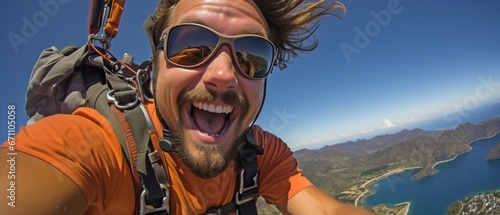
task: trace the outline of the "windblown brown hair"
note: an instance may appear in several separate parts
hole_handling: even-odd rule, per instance
[[[302,0],[254,0],[264,15],[270,28],[269,38],[275,45],[277,49],[277,59],[276,64],[280,69],[284,69],[290,61],[290,57],[298,57],[297,51],[305,52],[314,50],[318,44],[318,40],[311,37],[319,26],[319,18],[325,15],[333,15],[340,18],[345,14],[346,10],[343,4],[339,2],[332,2],[328,3],[327,0],[320,0],[316,2],[305,2]],[[155,23],[154,28],[154,41],[159,41],[162,32],[167,26],[168,20],[175,5],[179,0],[161,0],[158,6],[152,15],[152,18]]]

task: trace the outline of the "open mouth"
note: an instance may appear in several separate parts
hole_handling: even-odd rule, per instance
[[[200,102],[193,102],[190,113],[191,119],[194,125],[202,134],[213,137],[217,137],[223,134],[227,129],[231,123],[231,114],[233,111],[234,107],[229,105],[217,105],[208,103]]]

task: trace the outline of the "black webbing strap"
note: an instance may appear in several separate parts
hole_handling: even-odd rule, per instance
[[[249,130],[246,136],[246,141],[247,141],[239,151],[239,155],[242,168],[240,178],[244,182],[240,182],[241,185],[235,196],[237,205],[238,203],[238,211],[240,215],[244,215],[257,214],[256,202],[255,201],[258,196],[258,177],[257,154],[263,154],[263,148],[259,145],[256,144],[252,130]]]
[[[249,130],[246,135],[246,141],[242,147],[238,151],[241,166],[240,179],[239,177],[240,184],[233,201],[223,206],[207,210],[206,215],[225,215],[233,213],[236,211],[238,215],[253,215],[257,214],[256,199],[258,196],[258,170],[257,155],[263,154],[263,150],[262,146],[256,144],[252,130]]]
[[[223,206],[216,208],[208,209],[205,215],[228,215],[237,211],[238,207],[235,200],[233,200],[233,201]]]

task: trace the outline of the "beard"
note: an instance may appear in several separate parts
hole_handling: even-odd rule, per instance
[[[197,177],[206,179],[215,177],[227,169],[231,162],[237,158],[239,148],[245,137],[245,130],[242,129],[242,119],[248,108],[248,104],[244,98],[233,92],[226,93],[221,95],[221,99],[225,104],[237,106],[241,108],[241,115],[235,122],[235,131],[241,131],[241,134],[233,135],[228,141],[231,143],[228,149],[224,149],[218,145],[211,145],[198,142],[194,142],[189,143],[185,135],[182,122],[190,119],[183,119],[183,114],[180,113],[182,104],[185,104],[186,101],[207,102],[215,100],[216,94],[205,90],[194,90],[183,93],[179,98],[178,104],[179,116],[181,116],[180,121],[176,123],[177,126],[168,128],[169,134],[167,135],[172,144],[174,150],[179,156],[182,161],[190,170]],[[194,147],[199,153],[195,155],[189,148],[189,146]]]

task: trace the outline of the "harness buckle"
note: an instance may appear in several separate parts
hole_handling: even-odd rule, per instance
[[[237,205],[241,205],[250,201],[254,200],[254,197],[253,196],[249,196],[245,198],[239,196],[243,196],[241,194],[237,192],[235,196],[236,203]]]
[[[220,209],[209,209],[205,215],[221,215],[222,213]]]
[[[165,195],[162,200],[162,206],[157,208],[152,207],[154,206],[148,205],[146,203],[146,196],[148,195],[146,190],[142,190],[140,197],[140,209],[139,214],[142,215],[164,211],[165,211],[169,212],[170,208],[169,207],[169,191],[166,185],[160,183],[160,187],[165,191]]]
[[[246,170],[242,169],[240,175],[240,188],[238,192],[236,194],[235,199],[237,204],[240,205],[250,201],[254,199],[257,194],[258,193],[254,191],[258,188],[258,173],[252,178],[254,183],[253,185],[249,187],[245,187],[244,184],[244,175],[245,171]],[[255,192],[246,193],[249,191],[253,191]]]
[[[113,103],[117,108],[122,110],[131,108],[139,102],[139,99],[136,97],[134,101],[128,103],[123,105],[120,104],[116,98],[114,91],[115,90],[109,90],[106,94],[106,99],[108,102],[109,103]],[[137,89],[132,86],[128,86],[132,89],[130,90],[137,91],[135,90]]]
[[[254,185],[253,185],[249,187],[244,187],[244,175],[245,171],[246,170],[242,169],[240,175],[240,186],[239,193],[242,194],[247,191],[254,189],[258,187],[257,176],[258,178],[258,172],[253,178]]]

